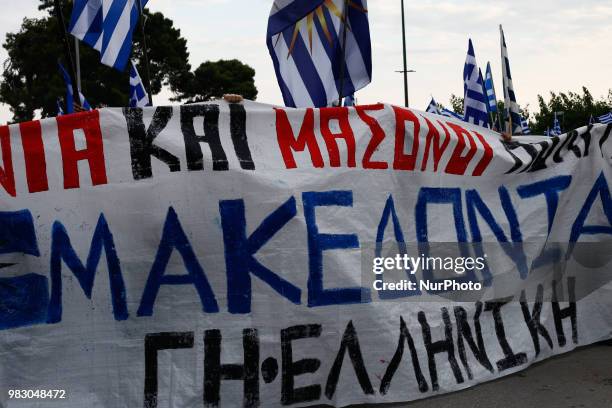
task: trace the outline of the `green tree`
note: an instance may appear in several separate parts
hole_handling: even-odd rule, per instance
[[[606,99],[595,100],[589,90],[585,87],[582,87],[582,94],[571,92],[550,93],[550,98],[547,103],[542,96],[538,95],[539,112],[534,115],[535,120],[532,124],[534,133],[538,134],[542,134],[549,128],[553,126],[555,112],[559,113],[564,112],[558,116],[563,131],[569,131],[587,125],[592,114],[595,117],[602,115],[612,110],[612,90],[610,90]]]
[[[57,66],[58,57],[63,59],[64,51],[60,40],[57,20],[52,14],[52,0],[43,0],[39,8],[47,11],[48,15],[38,19],[24,19],[18,32],[7,34],[3,45],[9,57],[4,63],[4,70],[0,87],[0,101],[10,105],[14,121],[32,120],[35,111],[39,110],[43,117],[54,116],[56,112],[56,99],[65,95],[65,87]],[[167,87],[174,93],[180,92],[190,78],[186,40],[181,37],[180,31],[174,27],[173,22],[158,12],[152,13],[145,9],[147,41],[151,76],[151,86],[153,94],[159,93],[163,87]],[[101,64],[99,53],[86,45],[80,46],[82,77],[82,91],[92,106],[125,106],[129,98],[129,70],[121,72]],[[143,51],[143,44],[140,30],[135,30],[132,57],[137,63],[143,76],[145,65],[141,63]],[[70,2],[65,2],[64,13],[67,22],[72,8]],[[68,62],[62,61],[66,67]]]
[[[254,82],[255,70],[249,66],[236,59],[231,60],[220,60],[215,62],[209,61],[203,63],[191,74],[188,83],[174,100],[185,101],[189,103],[207,101],[220,97],[228,93],[239,94],[243,96],[247,99],[255,100],[258,92]]]
[[[464,98],[451,94],[450,101],[451,106],[453,111],[458,114],[463,115],[464,111]]]

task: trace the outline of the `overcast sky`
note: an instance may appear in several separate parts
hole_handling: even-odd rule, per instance
[[[425,109],[432,95],[440,102],[447,105],[451,93],[459,95],[463,92],[462,74],[469,37],[473,40],[479,65],[484,69],[487,61],[491,62],[499,96],[502,92],[500,71],[499,24],[504,25],[518,101],[521,106],[528,104],[535,109],[538,94],[546,94],[550,91],[579,91],[584,84],[596,97],[606,95],[612,84],[612,0],[522,0],[487,2],[471,0],[406,0],[408,64],[416,73],[410,74],[410,95],[411,107]],[[265,42],[267,20],[272,0],[150,0],[148,6],[172,19],[187,40],[191,65],[195,68],[203,61],[238,58],[256,69],[256,85],[259,91],[258,101],[272,103],[283,103]],[[373,83],[357,94],[359,103],[385,102],[403,104],[402,75],[394,72],[402,67],[400,0],[370,0],[368,4],[373,50]],[[0,36],[3,42],[6,32],[17,31],[22,19],[38,15],[38,0],[0,0],[3,7],[0,16]],[[8,107],[0,105],[0,124],[11,118]],[[155,99],[156,104],[165,103],[170,95],[165,93]],[[5,50],[0,48],[0,63],[7,58]]]

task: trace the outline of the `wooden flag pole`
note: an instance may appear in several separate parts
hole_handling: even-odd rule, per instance
[[[73,101],[79,108],[81,105],[80,94],[76,80],[76,76],[74,63],[68,38],[68,34],[62,12],[61,0],[54,0],[54,10],[57,20],[59,29],[58,33],[60,36],[60,41],[63,43],[65,58],[68,62],[68,74],[70,75],[73,89]]]
[[[143,51],[143,55],[145,66],[145,84],[149,99],[150,105],[153,105],[153,99],[151,87],[151,82],[150,65],[148,55],[148,49],[146,40],[145,27],[145,19],[144,10],[142,6],[142,0],[137,0],[137,4],[139,9],[140,17],[139,22],[141,31],[142,39]]]

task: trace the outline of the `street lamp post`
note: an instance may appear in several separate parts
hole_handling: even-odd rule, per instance
[[[407,108],[409,108],[409,93],[408,88],[409,90],[408,83],[408,74],[411,73],[416,73],[416,71],[411,69],[409,70],[405,69],[403,70],[399,70],[394,72],[405,74],[404,75],[404,86],[405,106]]]

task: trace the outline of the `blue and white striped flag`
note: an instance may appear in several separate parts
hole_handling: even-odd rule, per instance
[[[355,106],[356,104],[356,99],[353,93],[350,95],[345,97],[344,100],[344,106],[347,107]]]
[[[436,102],[434,98],[432,97],[431,101],[426,110],[426,112],[440,115],[440,110],[439,110]]]
[[[65,83],[66,89],[66,108],[65,113],[74,113],[74,97],[72,81],[70,76],[61,63],[58,63],[59,69],[61,73]],[[82,93],[79,90],[79,94],[80,106],[85,110],[90,110],[92,109],[90,105]]]
[[[275,0],[268,23],[267,43],[286,107],[326,107],[339,99],[339,88],[343,86],[342,95],[351,95],[371,82],[372,72],[371,45],[366,0]],[[346,43],[343,50],[342,39],[346,29]],[[344,71],[344,81],[340,80]]]
[[[130,92],[129,107],[142,107],[149,106],[150,101],[147,93],[141,78],[136,67],[135,61],[131,61],[130,78]]]
[[[485,104],[487,112],[488,115],[490,112],[490,108],[488,103],[488,99],[484,82],[484,76],[482,75],[482,71],[479,67],[478,72],[479,70],[479,82],[482,86],[482,94],[484,95],[485,99]]]
[[[488,128],[489,124],[488,109],[487,111],[488,102],[485,94],[483,81],[481,73],[477,65],[473,45],[470,38],[466,60],[463,73],[464,83],[464,121],[469,123]]]
[[[440,115],[448,117],[453,119],[457,119],[461,121],[464,121],[464,119],[461,115],[454,112],[445,108],[442,108],[440,111]]]
[[[129,59],[132,46],[132,36],[140,15],[137,0],[75,0],[69,28],[70,33],[101,53],[101,62],[118,70],[123,71]],[[141,0],[142,7],[144,7],[148,0]]]
[[[602,116],[598,117],[598,121],[603,124],[608,124],[612,123],[612,112],[610,112]]]
[[[525,135],[531,134],[531,132],[528,121],[525,118],[521,117],[521,123],[522,133]]]
[[[550,132],[552,136],[558,136],[562,134],[562,130],[556,113],[555,112],[554,119],[553,128],[551,132]]]
[[[487,65],[484,84],[488,102],[489,112],[493,113],[497,113],[498,110],[497,101],[492,74],[490,63],[488,61]]]
[[[57,98],[56,101],[57,108],[57,112],[56,116],[61,116],[65,114],[64,109],[62,105],[62,102],[60,98]]]
[[[514,90],[507,48],[504,34],[502,26],[500,24],[501,52],[501,58],[503,78],[504,96],[506,115],[506,119],[511,121],[512,128],[510,132],[518,135],[522,134],[520,109],[519,108]]]
[[[79,94],[81,105],[81,106],[83,109],[88,111],[92,110],[92,108],[82,93],[79,90]]]

